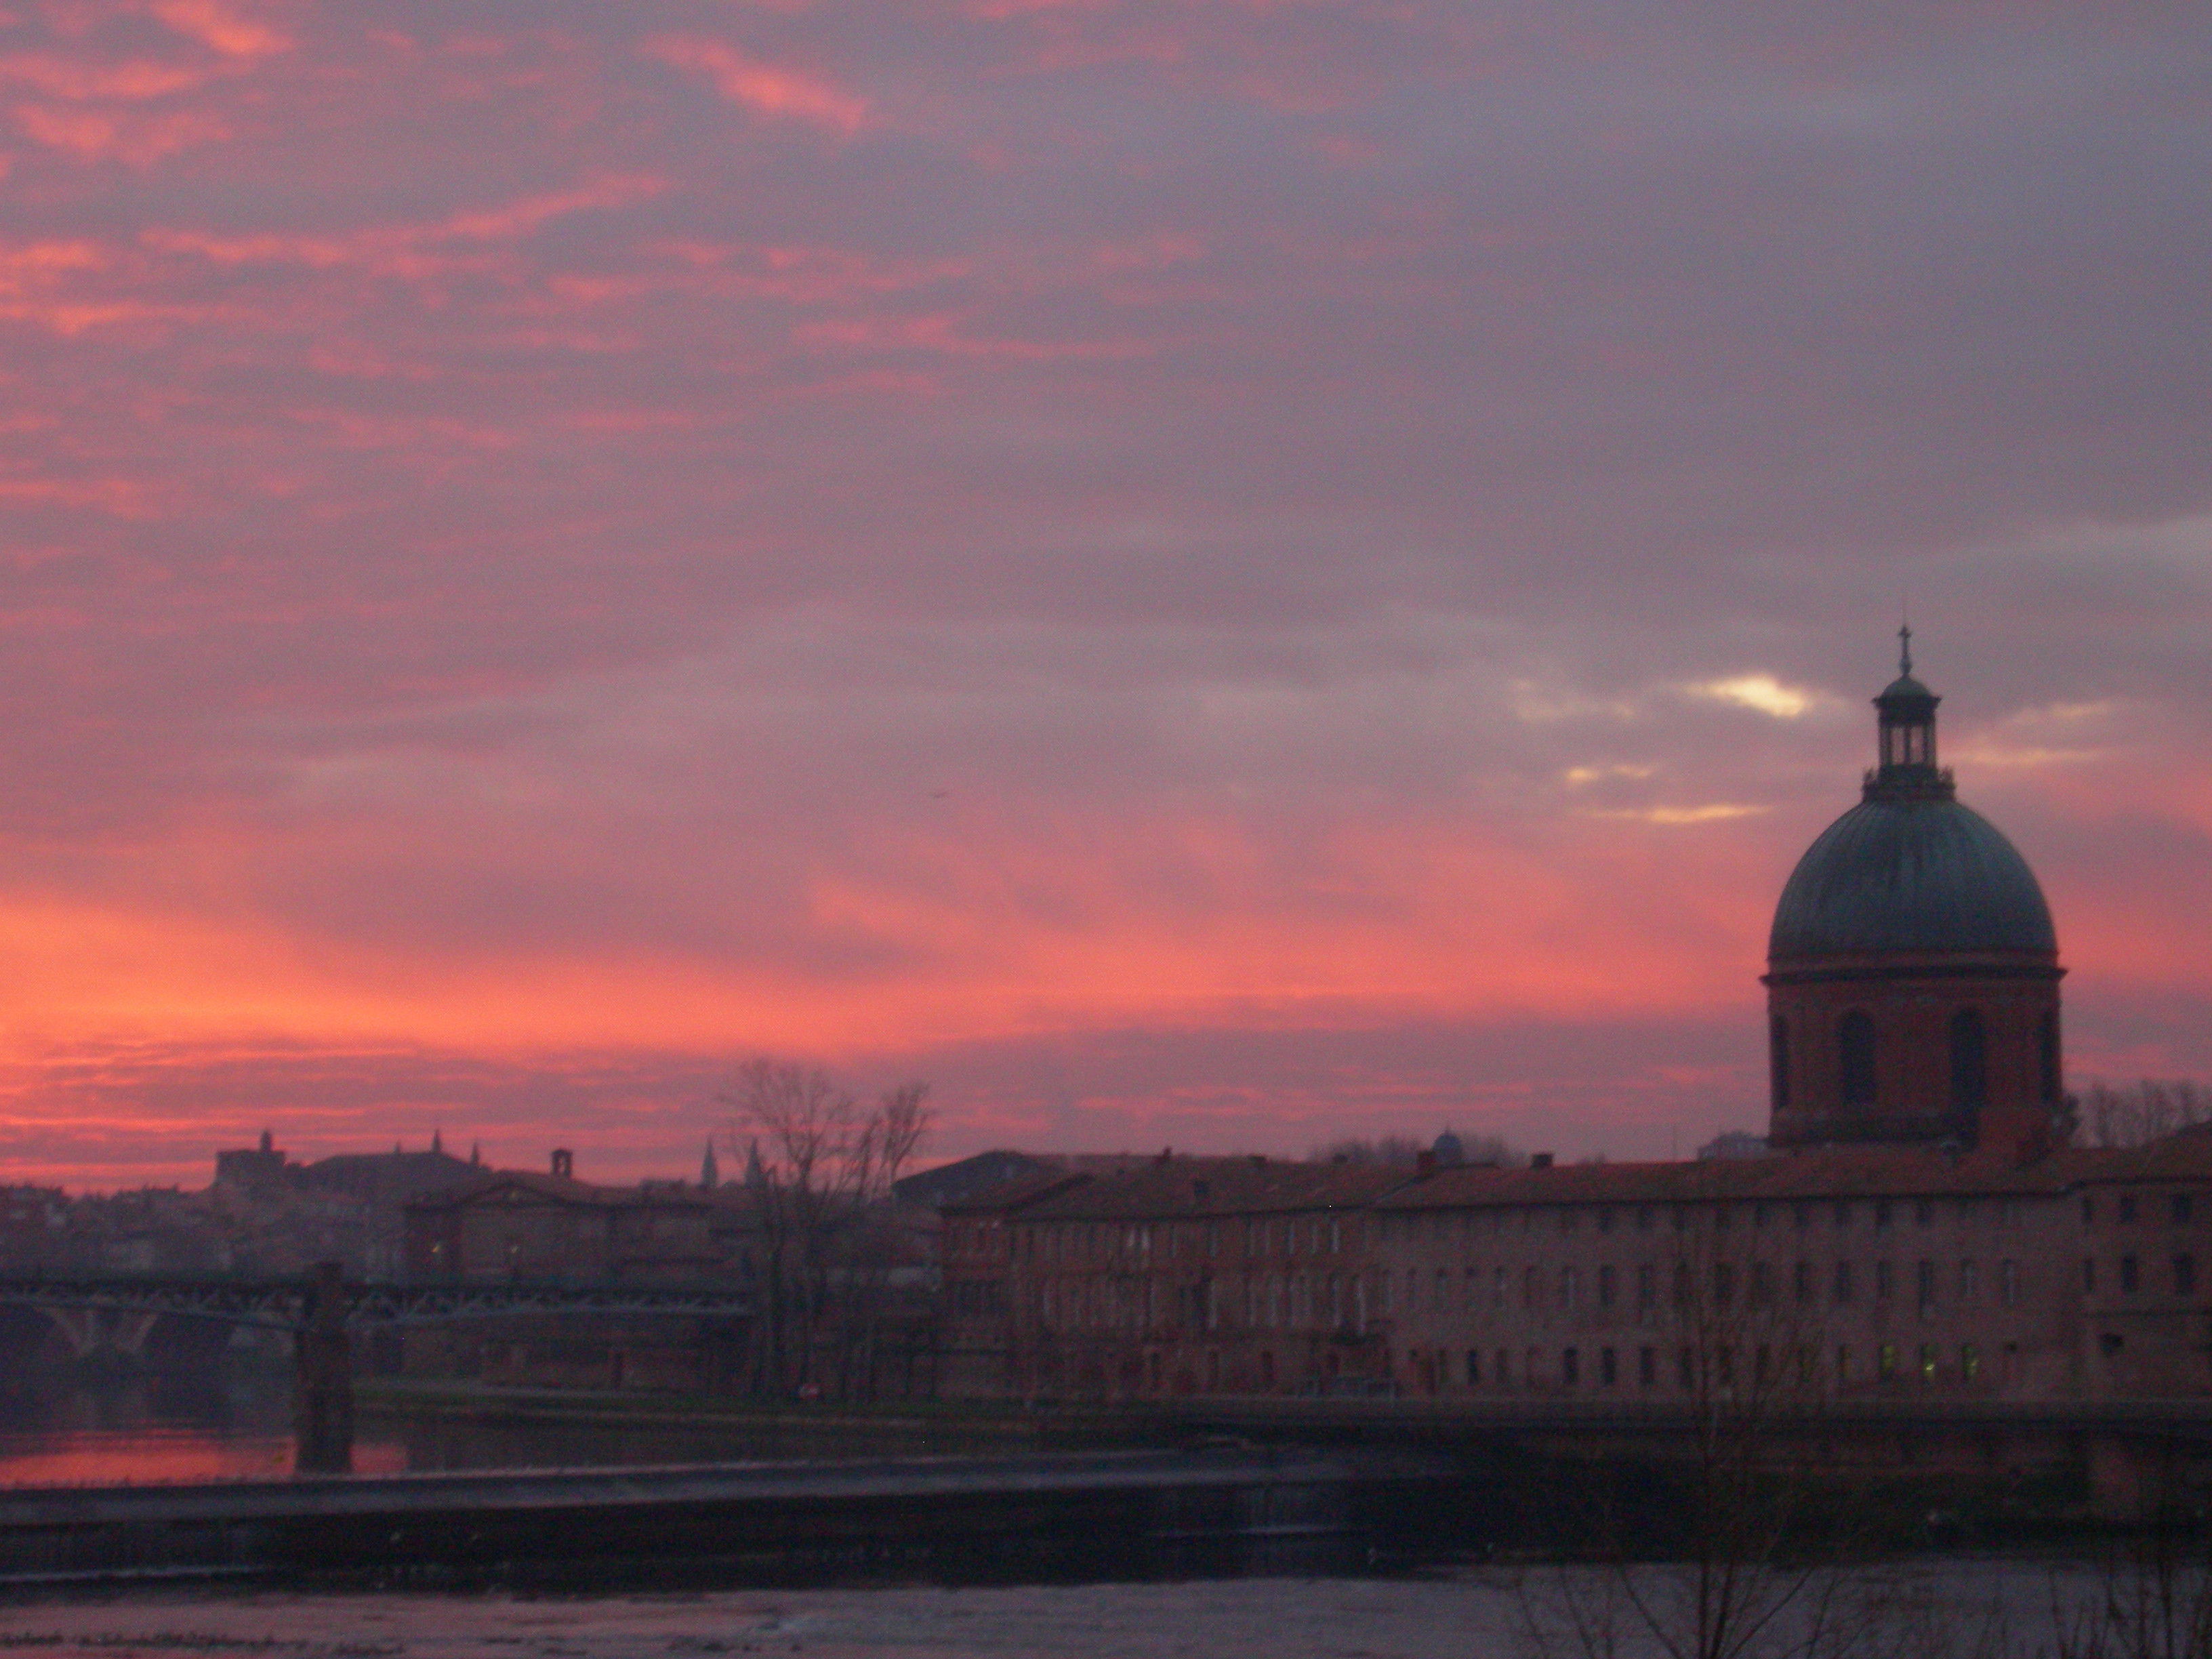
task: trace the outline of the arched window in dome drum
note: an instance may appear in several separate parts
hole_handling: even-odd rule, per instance
[[[1789,1026],[1784,1018],[1777,1016],[1771,1020],[1770,1056],[1771,1105],[1776,1111],[1785,1110],[1790,1106]]]
[[[2056,1105],[2060,1100],[2062,1082],[2060,1036],[2057,1012],[2053,1009],[2043,1014],[2039,1025],[2040,1097],[2045,1104]]]
[[[1852,1010],[1844,1015],[1838,1026],[1838,1039],[1840,1101],[1844,1106],[1868,1106],[1876,1103],[1875,1030],[1871,1018],[1863,1010]]]
[[[1949,1032],[1951,1079],[1951,1106],[1955,1113],[1978,1110],[1987,1101],[1987,1048],[1984,1022],[1978,1009],[1958,1010],[1950,1021]]]

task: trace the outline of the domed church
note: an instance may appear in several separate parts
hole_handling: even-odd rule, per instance
[[[1768,948],[1771,1144],[1778,1149],[1838,1144],[2003,1144],[2026,1150],[2047,1145],[2062,1094],[2057,943],[2049,908],[2033,871],[2002,832],[1956,799],[1952,773],[1936,763],[1936,695],[1912,674],[1910,629],[1900,629],[1900,673],[1876,698],[1879,763],[1864,778],[1862,800],[1817,838],[1796,866],[1777,906]]]

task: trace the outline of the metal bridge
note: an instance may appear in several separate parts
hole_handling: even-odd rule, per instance
[[[752,1313],[752,1298],[742,1287],[509,1279],[347,1283],[338,1263],[325,1262],[309,1274],[293,1276],[155,1273],[57,1274],[0,1273],[0,1305],[37,1307],[52,1316],[80,1347],[88,1346],[95,1321],[112,1336],[121,1322],[140,1342],[155,1318],[168,1316],[282,1330],[294,1336],[295,1466],[301,1473],[343,1473],[352,1466],[353,1412],[350,1328],[404,1326],[510,1316],[575,1316],[742,1318]]]
[[[742,1287],[522,1279],[343,1282],[317,1273],[290,1276],[170,1273],[70,1274],[0,1273],[0,1304],[123,1315],[173,1316],[297,1332],[325,1296],[334,1294],[343,1304],[342,1319],[349,1325],[409,1326],[446,1321],[514,1316],[575,1314],[739,1318],[752,1312],[752,1298]]]

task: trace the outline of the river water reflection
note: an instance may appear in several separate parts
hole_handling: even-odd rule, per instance
[[[219,1386],[179,1387],[143,1376],[84,1385],[0,1401],[0,1488],[263,1480],[289,1476],[294,1468],[288,1376],[272,1374],[232,1374]],[[633,1466],[775,1458],[831,1458],[990,1449],[984,1445],[863,1443],[819,1431],[766,1434],[741,1425],[629,1424],[363,1414],[354,1445],[356,1472],[374,1474],[449,1470]]]

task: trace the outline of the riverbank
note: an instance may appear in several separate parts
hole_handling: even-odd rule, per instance
[[[1016,1402],[915,1401],[880,1403],[778,1401],[733,1396],[495,1386],[466,1381],[371,1377],[356,1381],[356,1411],[362,1419],[420,1425],[442,1422],[477,1425],[574,1425],[602,1430],[678,1431],[712,1435],[798,1455],[817,1444],[835,1454],[860,1449],[935,1454],[999,1449],[1080,1450],[1158,1443],[1172,1428],[1154,1413],[1121,1407],[1034,1408]]]
[[[1127,1452],[523,1470],[154,1486],[31,1489],[0,1493],[0,1587],[37,1593],[72,1583],[125,1585],[195,1577],[267,1583],[600,1589],[634,1584],[826,1583],[919,1577],[954,1583],[1338,1568],[1372,1557],[1410,1501],[1443,1491],[1451,1473],[1435,1461],[1371,1452]]]

